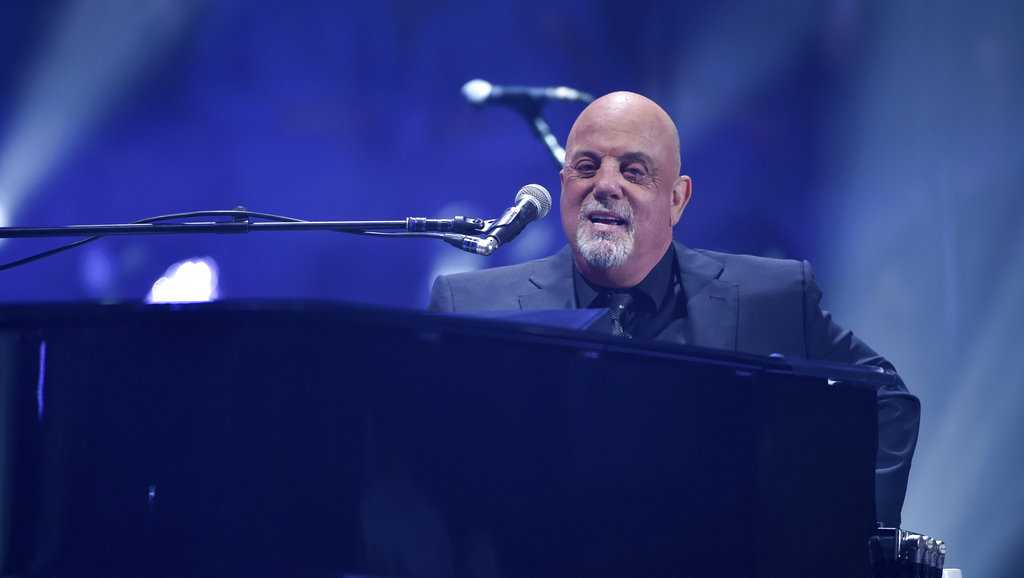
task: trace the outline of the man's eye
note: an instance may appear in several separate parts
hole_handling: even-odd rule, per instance
[[[638,180],[643,178],[646,176],[646,172],[640,167],[630,166],[632,167],[628,167],[623,171],[627,177],[632,180]]]
[[[591,163],[581,163],[576,166],[576,171],[587,173],[596,171],[596,166]]]

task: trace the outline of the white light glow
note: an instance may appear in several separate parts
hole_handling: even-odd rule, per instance
[[[181,261],[169,267],[163,276],[156,280],[146,298],[146,303],[172,303],[205,302],[214,301],[219,297],[218,282],[218,271],[216,263],[212,258],[206,257]]]

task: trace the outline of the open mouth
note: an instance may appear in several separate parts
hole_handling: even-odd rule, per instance
[[[593,213],[588,216],[588,220],[592,223],[610,226],[625,226],[628,222],[624,219],[609,213]]]

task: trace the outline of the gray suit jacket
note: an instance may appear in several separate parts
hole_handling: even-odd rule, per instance
[[[879,366],[894,373],[893,366],[850,332],[839,326],[820,306],[821,294],[807,261],[773,259],[690,249],[676,242],[675,247],[686,304],[686,317],[679,341],[698,346],[766,355],[774,353],[814,360]],[[434,311],[452,313],[501,310],[530,310],[576,308],[571,253],[568,247],[553,256],[520,264],[438,277],[433,286],[429,308]],[[918,399],[907,392],[901,381],[900,387],[879,391],[879,448],[876,469],[877,514],[879,522],[898,526],[913,453],[916,444],[920,411]]]

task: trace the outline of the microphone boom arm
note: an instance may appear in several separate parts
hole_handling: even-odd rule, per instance
[[[555,162],[556,166],[559,171],[563,168],[566,154],[565,150],[560,144],[548,124],[538,112],[529,121],[534,133],[546,146],[548,150]]]
[[[79,240],[8,262],[0,264],[0,271],[5,271],[114,235],[191,234],[205,233],[228,234],[246,233],[254,231],[271,231],[322,230],[355,234],[400,237],[419,237],[475,239],[471,234],[480,234],[492,225],[493,221],[459,216],[449,219],[434,219],[411,217],[401,220],[377,221],[310,221],[278,215],[248,211],[243,206],[232,210],[195,211],[149,217],[132,223],[41,227],[0,227],[0,238],[34,238],[85,237]],[[231,220],[176,223],[164,223],[160,221],[171,221],[198,217],[226,217]],[[256,218],[269,220],[271,222],[254,222]],[[465,251],[471,243],[467,241]]]
[[[487,221],[459,216],[452,219],[431,219],[412,217],[401,220],[369,221],[306,221],[256,222],[246,219],[241,220],[176,223],[142,223],[75,225],[44,227],[0,227],[0,238],[80,237],[87,236],[174,234],[214,233],[219,234],[246,233],[260,231],[318,230],[341,232],[361,232],[375,230],[396,230],[412,232],[454,232],[465,233],[481,231],[487,226]],[[246,211],[224,211],[221,213],[243,213]]]

